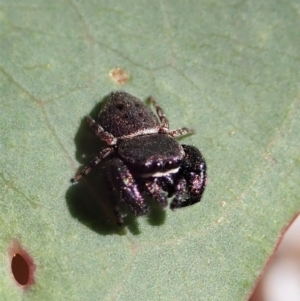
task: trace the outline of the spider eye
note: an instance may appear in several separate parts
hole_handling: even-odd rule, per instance
[[[124,109],[124,104],[120,104],[122,103],[118,104],[117,103],[116,108],[121,111],[122,110]]]
[[[172,166],[172,161],[167,161],[169,162],[166,162],[165,166],[168,168]]]

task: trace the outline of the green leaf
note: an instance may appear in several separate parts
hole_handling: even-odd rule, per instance
[[[48,1],[44,0],[0,1],[0,110],[1,114],[0,175],[1,202],[0,219],[1,276],[0,297],[4,300],[245,300],[273,249],[282,229],[299,209],[300,181],[300,93],[299,89],[300,9],[299,1],[244,1],[236,0],[214,1]],[[97,115],[98,104],[111,90],[124,90],[144,100],[151,94],[164,109],[172,128],[186,126],[196,129],[197,133],[184,139],[184,143],[199,146],[207,161],[209,182],[201,203],[175,212],[163,211],[154,204],[152,213],[147,217],[127,217],[128,227],[122,230],[118,229],[101,177],[102,167],[95,170],[87,180],[71,187],[69,181],[79,166],[88,162],[89,157],[101,147],[82,119],[87,114]],[[35,284],[25,291],[14,283],[10,267],[9,249],[14,240],[18,241],[33,259],[36,266]],[[109,75],[111,70],[120,67],[130,75],[129,80],[122,86],[114,82]]]

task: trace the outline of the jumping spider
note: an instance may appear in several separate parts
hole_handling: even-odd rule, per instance
[[[134,96],[124,92],[112,92],[103,108],[99,113],[99,124],[89,116],[85,117],[89,125],[98,137],[107,144],[107,147],[98,153],[87,166],[71,180],[73,184],[85,176],[103,160],[110,158],[106,167],[107,180],[112,196],[112,200],[118,224],[122,226],[123,220],[118,208],[118,200],[123,201],[135,215],[143,215],[148,213],[148,207],[142,194],[145,192],[164,207],[168,205],[167,197],[174,196],[169,208],[174,209],[192,205],[200,201],[206,185],[206,163],[199,150],[193,146],[181,145],[174,139],[194,132],[190,129],[184,127],[174,130],[169,130],[169,123],[162,109],[153,98],[150,98],[159,118],[142,102]]]

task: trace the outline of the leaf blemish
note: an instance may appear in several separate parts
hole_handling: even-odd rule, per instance
[[[129,79],[129,73],[125,70],[121,68],[113,68],[109,73],[110,78],[115,82],[120,85],[124,85]]]
[[[9,254],[11,271],[14,279],[18,286],[21,286],[25,290],[35,283],[34,277],[34,273],[36,268],[32,258],[28,253],[21,245],[17,240],[13,240],[13,241],[8,251]]]

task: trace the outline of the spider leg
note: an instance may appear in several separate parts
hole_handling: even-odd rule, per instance
[[[107,148],[103,150],[97,155],[96,155],[90,163],[89,165],[85,166],[81,172],[76,175],[75,176],[75,177],[71,179],[71,183],[75,183],[79,180],[87,175],[92,169],[98,165],[101,161],[112,153],[114,149],[112,148]]]
[[[158,116],[160,120],[161,124],[160,132],[162,133],[166,133],[170,136],[174,138],[175,138],[186,135],[193,134],[195,131],[191,129],[189,129],[185,127],[173,130],[169,130],[169,122],[162,108],[161,108],[153,97],[150,97],[150,100],[153,105],[155,108]]]
[[[86,119],[89,125],[98,137],[103,141],[107,143],[107,145],[112,146],[116,144],[117,142],[117,138],[116,138],[111,134],[103,129],[100,124],[96,123],[96,121],[89,116],[86,116]]]
[[[180,137],[186,135],[194,134],[196,132],[192,129],[188,129],[190,128],[183,127],[183,128],[176,129],[174,130],[168,131],[168,135],[174,138]]]
[[[117,216],[120,225],[123,222],[116,205],[117,200],[122,200],[126,205],[133,213],[135,215],[143,215],[148,213],[148,208],[142,195],[140,192],[136,181],[127,167],[119,158],[114,158],[108,163],[107,170],[108,180],[111,187],[114,198],[115,213],[117,211]]]
[[[164,185],[161,181],[161,178],[155,178],[145,182],[145,189],[148,194],[149,195],[159,203],[162,207],[166,207],[168,204],[167,198],[168,194],[164,191],[163,186]]]
[[[167,132],[167,131],[169,128],[169,122],[165,115],[163,110],[158,104],[153,97],[150,97],[150,100],[154,107],[155,107],[156,111],[161,123],[161,127],[162,131]]]
[[[200,201],[206,186],[207,179],[206,174],[206,164],[204,159],[202,155],[198,149],[192,146],[182,145],[185,152],[185,156],[182,164],[180,168],[179,175],[175,188],[175,196],[170,206],[171,209],[175,209],[192,205]]]
[[[120,226],[122,226],[124,222],[117,203],[117,199],[115,197],[114,189],[109,181],[108,182],[108,191],[111,197],[110,199],[113,204],[114,213],[116,217],[117,221],[117,224]],[[107,171],[106,173],[106,177],[108,175]]]

